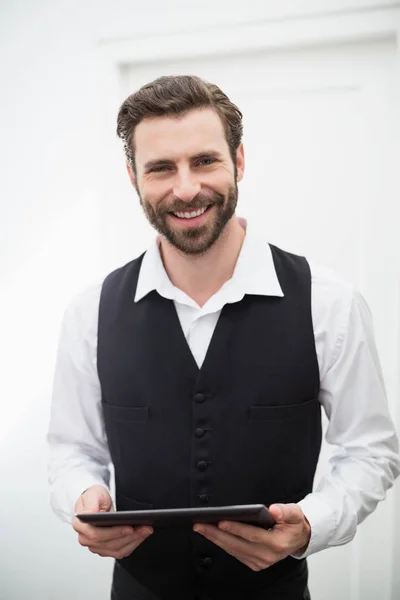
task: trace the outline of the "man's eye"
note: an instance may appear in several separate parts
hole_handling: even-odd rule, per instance
[[[198,164],[207,163],[203,165],[205,166],[208,166],[214,163],[215,161],[215,159],[209,158],[205,158],[207,159],[202,159]]]
[[[162,166],[154,167],[151,170],[150,168],[150,172],[156,172],[154,173],[161,172],[162,172],[170,167],[167,166],[165,165]]]

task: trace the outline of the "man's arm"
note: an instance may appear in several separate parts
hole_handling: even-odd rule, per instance
[[[47,437],[49,455],[48,462],[48,477],[50,488],[50,503],[55,513],[63,520],[72,523],[75,504],[79,496],[88,488],[96,484],[101,484],[109,491],[111,461],[102,416],[100,384],[97,373],[97,323],[99,299],[101,286],[97,285],[89,288],[74,298],[65,312],[60,333],[54,378],[50,419]]]
[[[347,543],[355,536],[357,526],[375,509],[378,503],[386,497],[386,493],[400,472],[398,441],[389,411],[382,374],[374,338],[372,320],[367,304],[360,294],[352,291],[348,303],[347,318],[340,319],[340,302],[336,307],[338,315],[338,333],[330,361],[321,377],[320,400],[329,419],[329,424],[326,435],[327,442],[337,447],[330,461],[330,470],[321,480],[316,490],[298,503],[311,526],[311,539],[306,551],[295,557],[302,558],[326,548]],[[319,332],[315,334],[317,346]]]

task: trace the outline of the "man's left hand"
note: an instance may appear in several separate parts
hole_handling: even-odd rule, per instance
[[[268,508],[276,522],[273,528],[268,530],[255,526],[236,522],[222,521],[216,526],[205,524],[195,524],[193,529],[255,571],[259,571],[270,566],[292,554],[302,554],[307,548],[311,535],[311,527],[298,504],[275,504]]]

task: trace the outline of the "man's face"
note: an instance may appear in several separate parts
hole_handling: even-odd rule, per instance
[[[238,197],[237,182],[242,179],[244,167],[243,146],[238,149],[236,164],[232,161],[221,120],[215,111],[208,108],[193,110],[183,117],[156,117],[143,120],[137,127],[134,135],[136,174],[128,167],[129,175],[138,193],[143,210],[152,226],[175,247],[186,254],[198,255],[207,251],[216,241],[235,212]]]

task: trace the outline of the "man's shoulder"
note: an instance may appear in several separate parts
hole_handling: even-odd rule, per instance
[[[107,279],[111,279],[119,275],[123,276],[127,272],[138,269],[143,254],[138,257],[103,274],[97,276],[90,282],[80,288],[71,295],[67,307],[67,311],[77,315],[80,313],[87,314],[98,311],[101,293],[104,283]]]
[[[104,277],[101,277],[83,286],[72,294],[66,308],[66,314],[69,315],[75,319],[86,320],[91,315],[97,312],[99,304],[101,291],[103,283]]]
[[[326,288],[331,293],[337,294],[341,296],[345,295],[346,296],[351,295],[355,292],[355,287],[353,282],[342,274],[330,267],[322,264],[311,261],[308,261],[310,268],[312,285],[313,285],[319,288]]]
[[[315,313],[317,310],[320,316],[329,314],[333,317],[339,319],[345,319],[348,315],[354,300],[359,294],[353,282],[337,271],[328,266],[312,262],[309,262],[311,274],[312,298]]]
[[[330,267],[309,259],[307,256],[280,248],[271,244],[269,244],[273,253],[286,257],[290,262],[297,263],[305,260],[309,265],[311,276],[312,294],[328,305],[336,301],[340,301],[345,304],[349,304],[357,292],[353,283],[348,279],[337,271]]]

